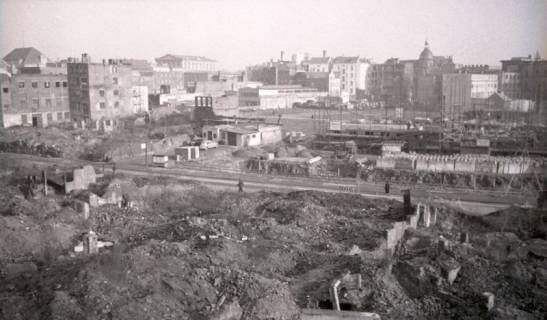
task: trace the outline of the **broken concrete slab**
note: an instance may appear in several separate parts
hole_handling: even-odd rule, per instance
[[[547,258],[547,241],[542,239],[537,238],[529,241],[527,247],[530,253],[531,254],[538,257],[543,258]]]
[[[454,258],[450,257],[442,256],[439,258],[439,262],[441,269],[441,273],[443,277],[447,280],[450,285],[452,285],[456,278],[457,278],[458,274],[461,269],[461,266]]]

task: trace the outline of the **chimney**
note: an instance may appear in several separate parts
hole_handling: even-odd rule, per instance
[[[281,51],[280,56],[280,61],[283,61],[284,53],[284,51]]]
[[[324,49],[322,53],[323,58],[325,58],[327,53],[326,49],[325,51]]]

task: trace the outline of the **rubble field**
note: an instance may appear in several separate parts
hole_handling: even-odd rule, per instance
[[[303,309],[330,309],[334,305],[329,290],[334,279],[342,279],[339,293],[341,310],[374,312],[384,319],[545,319],[547,311],[547,219],[545,211],[513,208],[487,216],[471,217],[446,209],[441,210],[434,225],[407,230],[392,254],[386,248],[386,233],[395,223],[406,219],[402,203],[389,200],[373,200],[352,194],[335,194],[307,191],[284,193],[261,192],[249,193],[211,190],[195,182],[163,178],[104,177],[86,191],[102,196],[115,191],[123,194],[124,205],[108,204],[90,207],[87,216],[73,208],[73,202],[82,197],[82,191],[64,194],[49,187],[47,197],[39,183],[32,193],[25,192],[26,170],[1,170],[0,175],[0,271],[0,319],[288,319],[301,319]],[[97,254],[74,252],[91,229],[101,242],[114,244],[100,248]]]

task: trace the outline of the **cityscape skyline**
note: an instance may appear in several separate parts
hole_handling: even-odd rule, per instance
[[[130,1],[126,0],[93,2],[56,0],[33,1],[29,0],[17,1],[5,0],[0,3],[0,26],[4,31],[0,43],[2,57],[14,48],[23,46],[39,48],[47,57],[63,59],[70,56],[77,57],[85,51],[94,59],[111,58],[137,58],[151,60],[166,53],[200,55],[217,60],[221,69],[240,70],[246,66],[278,58],[281,50],[289,59],[292,53],[309,53],[310,57],[319,55],[326,49],[329,56],[360,55],[381,64],[390,57],[405,59],[415,58],[423,48],[424,41],[428,40],[435,55],[453,56],[456,63],[500,65],[499,60],[509,57],[533,55],[537,50],[543,57],[547,53],[545,12],[547,8],[544,1],[466,1],[437,3],[433,1],[406,1],[404,7],[395,1],[379,2],[344,1],[335,3],[323,1],[274,2],[228,1]],[[466,28],[458,24],[467,20]]]

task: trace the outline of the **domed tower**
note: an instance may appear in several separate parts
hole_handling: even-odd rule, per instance
[[[433,66],[433,62],[434,58],[432,51],[429,49],[429,45],[428,41],[425,41],[425,47],[421,53],[419,57],[419,60],[420,70],[423,75],[425,75],[429,74]]]

